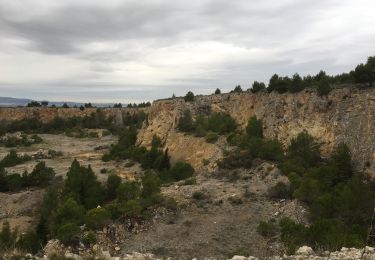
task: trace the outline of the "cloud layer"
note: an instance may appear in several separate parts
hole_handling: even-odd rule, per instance
[[[282,1],[272,0],[257,1],[245,0],[197,0],[183,1],[151,0],[147,1],[119,0],[67,0],[63,1],[53,0],[0,0],[0,86],[1,96],[31,97],[35,99],[109,101],[123,102],[149,100],[184,93],[189,90],[199,93],[209,93],[218,87],[227,91],[239,83],[247,89],[255,79],[266,81],[274,73],[291,75],[297,71],[301,74],[314,73],[324,68],[329,74],[348,71],[374,53],[373,44],[375,40],[375,16],[371,13],[375,8],[374,0],[286,0]]]

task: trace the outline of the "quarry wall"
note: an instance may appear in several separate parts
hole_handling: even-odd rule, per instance
[[[0,107],[0,122],[6,122],[24,119],[37,119],[43,122],[49,122],[55,118],[55,117],[59,117],[64,119],[76,116],[77,117],[82,117],[91,115],[94,112],[96,112],[97,108],[85,108],[83,111],[78,108],[61,108],[39,107]],[[144,108],[101,108],[101,109],[107,117],[112,116],[114,117],[116,122],[121,125],[123,116],[128,113],[132,114],[141,111],[148,113],[149,107]]]
[[[221,157],[221,152],[217,145],[205,143],[201,138],[192,137],[176,131],[179,118],[186,109],[190,109],[194,116],[212,111],[229,113],[243,129],[246,125],[248,120],[252,116],[263,119],[264,133],[267,138],[277,138],[286,146],[292,138],[298,135],[301,131],[305,130],[322,142],[322,152],[323,156],[329,156],[334,146],[341,142],[345,142],[350,148],[355,166],[357,170],[367,172],[375,177],[375,89],[369,89],[361,90],[353,88],[334,89],[327,97],[319,97],[314,90],[308,89],[295,94],[289,93],[282,94],[274,93],[237,93],[203,96],[196,96],[194,102],[186,102],[181,98],[155,101],[151,107],[149,113],[148,122],[140,132],[138,138],[140,144],[149,146],[153,135],[157,134],[164,142],[174,160],[184,159],[190,162],[196,167],[202,167],[205,160],[215,160]]]

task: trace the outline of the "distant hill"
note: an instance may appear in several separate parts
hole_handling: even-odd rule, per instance
[[[32,101],[33,100],[27,99],[23,99],[8,97],[0,97],[0,106],[4,107],[19,106],[24,106],[28,104],[28,103]]]
[[[16,98],[8,97],[0,97],[0,107],[8,107],[25,106],[33,100],[29,99]],[[55,102],[51,101],[50,103],[49,101],[49,106],[54,105],[58,107],[62,106],[65,103],[70,107],[74,107],[75,106],[79,107],[85,103],[72,102],[62,102],[64,101],[59,102]],[[92,103],[93,106],[98,107],[112,107],[114,103]],[[122,104],[125,105],[127,104]]]

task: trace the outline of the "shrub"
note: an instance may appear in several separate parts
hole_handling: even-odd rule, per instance
[[[72,198],[67,198],[64,202],[60,204],[56,210],[56,215],[55,213],[54,219],[55,223],[59,223],[72,222],[79,224],[83,223],[84,213],[85,211],[83,207]]]
[[[192,194],[192,198],[195,200],[203,200],[207,198],[207,195],[201,191],[196,191]]]
[[[6,178],[7,188],[11,191],[18,191],[23,187],[24,183],[24,181],[20,174],[11,174],[9,175],[7,175]]]
[[[78,225],[76,223],[72,222],[67,222],[58,226],[56,233],[56,237],[64,244],[68,244],[72,242],[75,236],[76,237],[80,231],[80,229]]]
[[[183,114],[180,118],[178,124],[178,129],[181,131],[185,132],[189,132],[193,130],[194,128],[192,117],[190,110],[185,110]]]
[[[120,209],[122,213],[130,217],[138,217],[141,213],[143,209],[143,208],[139,201],[135,200],[131,200],[127,201],[121,205]]]
[[[27,155],[19,156],[16,151],[12,149],[2,160],[0,163],[0,167],[11,167],[25,162],[31,160],[31,157]]]
[[[83,237],[83,243],[88,246],[88,245],[92,245],[92,244],[96,243],[96,236],[95,232],[94,232],[90,230],[90,231],[87,232]]]
[[[207,126],[207,130],[210,131],[216,132],[220,134],[223,134],[232,132],[235,130],[237,126],[235,121],[229,114],[220,112],[218,113],[213,113],[208,117]]]
[[[146,202],[146,204],[150,203],[151,204],[155,203],[159,198],[160,192],[161,182],[158,176],[155,174],[151,172],[146,172],[142,178],[142,189],[141,196]]]
[[[183,185],[195,185],[197,183],[196,178],[192,177],[193,178],[186,179],[183,183]]]
[[[218,136],[219,137],[217,133],[211,132],[209,133],[205,136],[205,138],[206,142],[210,143],[214,143],[218,140]]]
[[[290,186],[286,184],[283,182],[279,182],[274,186],[269,188],[268,191],[268,196],[272,198],[282,199],[286,199],[291,197],[292,193],[291,192]]]
[[[55,173],[53,169],[49,167],[47,167],[44,161],[40,161],[34,168],[32,172],[28,175],[27,176],[27,184],[31,186],[45,187],[46,186],[54,179]]]
[[[254,81],[253,85],[252,86],[251,91],[252,93],[256,93],[262,91],[266,89],[265,84],[262,82]]]
[[[253,159],[251,155],[248,151],[242,151],[239,150],[232,152],[225,156],[222,160],[218,162],[218,166],[223,169],[228,169],[243,168],[250,169],[252,166],[252,161]]]
[[[298,224],[296,223],[292,220],[284,217],[279,222],[281,234],[281,241],[286,245],[288,254],[292,254],[294,253],[296,248],[301,246],[304,245],[307,240],[308,236],[308,229],[304,226],[302,224]]]
[[[194,101],[194,96],[193,92],[189,91],[189,93],[188,91],[184,98],[185,102],[189,102]]]
[[[240,85],[239,85],[234,88],[235,89],[230,92],[234,93],[239,93],[243,92],[243,91]]]
[[[63,194],[68,194],[72,195],[76,198],[78,202],[82,203],[86,209],[90,209],[102,204],[105,195],[103,190],[95,175],[90,166],[86,167],[80,166],[77,160],[74,160],[67,174],[67,177],[64,184]]]
[[[184,162],[177,162],[170,170],[170,174],[175,181],[177,181],[189,178],[189,177],[193,176],[194,172],[194,168],[188,163]]]
[[[134,181],[126,181],[128,182],[121,183],[118,187],[116,191],[117,193],[117,197],[120,202],[124,201],[133,200],[137,199],[139,196],[141,192],[139,183]]]
[[[275,224],[271,221],[262,221],[258,224],[257,228],[257,232],[264,237],[269,238],[275,236],[277,233],[277,228]]]
[[[116,198],[116,194],[117,190],[121,183],[121,178],[118,176],[114,174],[110,174],[112,175],[108,176],[106,186],[107,199],[112,200]]]
[[[332,89],[330,85],[327,81],[323,81],[319,83],[317,87],[317,92],[319,96],[326,96],[330,93]]]
[[[41,243],[40,243],[38,235],[32,230],[28,230],[28,231],[20,235],[17,241],[16,246],[17,248],[23,250],[21,251],[28,252],[34,254],[38,252],[41,248]]]
[[[254,116],[250,118],[246,127],[246,132],[248,137],[252,137],[263,138],[263,131],[262,120],[259,120]]]
[[[98,208],[100,207],[92,209],[88,211],[87,212],[85,218],[85,222],[89,229],[96,229],[101,228],[106,224],[107,224],[111,217],[111,215],[109,211],[108,211],[104,208]]]
[[[134,166],[136,164],[132,161],[130,161],[126,163],[125,166],[127,168]]]
[[[320,150],[320,144],[317,143],[311,135],[310,135],[305,131],[303,131],[295,138],[292,139],[290,144],[287,150],[287,157],[292,158],[297,158],[306,166],[312,166],[316,165],[321,159],[320,154],[319,148]]]
[[[5,172],[4,168],[1,168],[0,166],[0,192],[4,192],[8,191],[8,186],[6,177],[7,173]]]
[[[218,88],[217,88],[214,93],[215,94],[221,94],[221,90]]]
[[[17,235],[18,232],[17,229],[13,231],[11,229],[9,224],[10,223],[5,221],[3,224],[2,229],[0,233],[0,252],[3,251],[11,249],[15,244],[16,243]]]

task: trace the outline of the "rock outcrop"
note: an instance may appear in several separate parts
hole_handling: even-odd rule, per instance
[[[62,108],[40,107],[0,107],[0,122],[7,122],[25,119],[35,119],[39,120],[43,122],[51,122],[54,118],[59,117],[64,119],[74,117],[81,117],[88,116],[97,111],[97,108],[85,108],[83,111],[78,108]],[[143,111],[147,113],[150,107],[144,108],[102,108],[101,110],[107,117],[112,116],[118,124],[122,124],[122,120],[124,115],[128,114],[133,114],[139,111]]]
[[[369,89],[361,90],[353,88],[344,88],[332,91],[327,97],[319,97],[315,91],[308,89],[296,94],[261,93],[253,94],[248,92],[203,96],[196,96],[194,102],[186,102],[181,98],[155,101],[149,112],[148,122],[139,133],[139,143],[146,146],[150,145],[153,135],[157,134],[164,142],[166,147],[170,148],[171,159],[185,159],[198,168],[202,166],[202,159],[210,160],[222,156],[218,148],[214,145],[203,142],[197,138],[177,133],[176,128],[179,118],[185,109],[190,109],[193,115],[207,114],[211,111],[220,111],[228,113],[236,120],[240,127],[245,127],[248,119],[252,116],[263,119],[264,133],[267,138],[278,138],[285,146],[300,132],[305,130],[322,142],[322,152],[323,156],[329,156],[334,146],[341,142],[345,142],[351,150],[356,170],[365,171],[375,177],[375,89]],[[196,147],[197,151],[195,155],[189,147]]]

